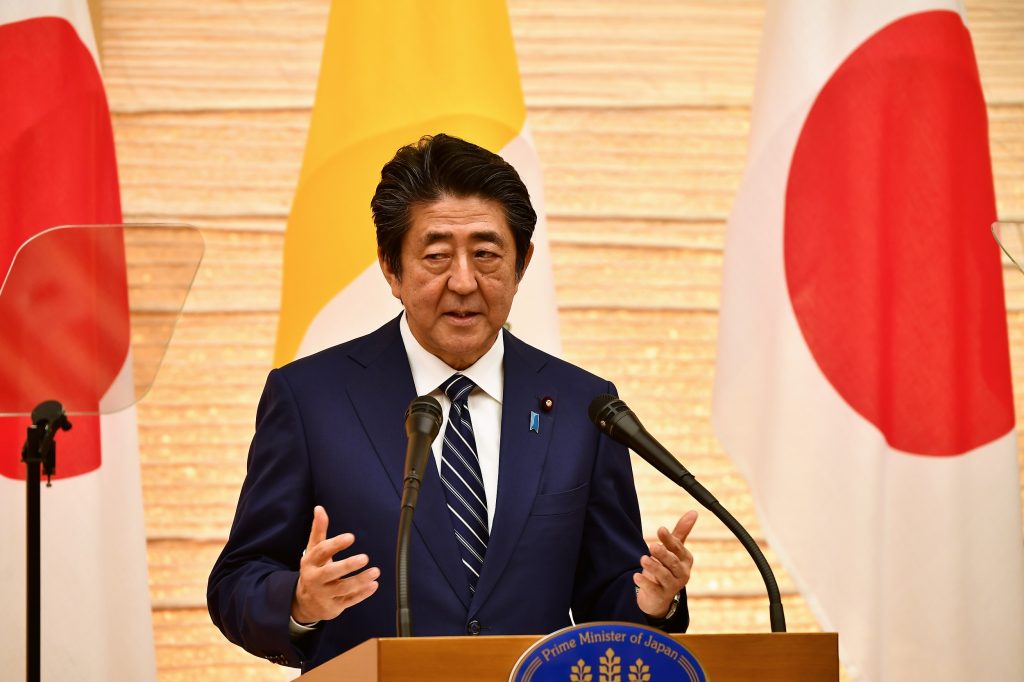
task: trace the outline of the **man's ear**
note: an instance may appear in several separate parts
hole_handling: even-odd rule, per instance
[[[528,267],[531,261],[534,250],[534,243],[531,241],[528,246],[527,251],[524,258],[522,271],[518,273],[516,282],[517,286],[522,279],[525,274]]]
[[[385,277],[391,288],[392,293],[395,298],[401,300],[401,281],[400,277],[393,269],[381,249],[378,249],[378,263]]]

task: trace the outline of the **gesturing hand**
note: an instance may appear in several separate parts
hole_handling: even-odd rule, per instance
[[[335,554],[350,547],[355,541],[354,534],[346,533],[327,539],[328,517],[324,507],[317,505],[314,510],[314,517],[308,544],[300,563],[300,572],[291,607],[291,617],[300,624],[336,618],[344,610],[366,599],[377,590],[380,571],[376,566],[362,570],[370,562],[367,555],[359,554],[336,561],[331,560]]]
[[[697,512],[689,511],[680,518],[672,532],[663,527],[658,530],[659,541],[650,545],[651,555],[641,557],[642,572],[634,574],[634,581],[637,587],[637,603],[641,610],[648,615],[655,618],[665,617],[676,594],[680,592],[688,582],[693,562],[693,556],[684,544],[697,519]]]

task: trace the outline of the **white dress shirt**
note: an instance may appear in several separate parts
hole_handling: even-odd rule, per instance
[[[413,335],[404,313],[400,323],[401,334],[409,361],[417,395],[430,395],[436,398],[442,407],[443,421],[440,432],[432,444],[433,459],[440,475],[442,442],[447,425],[451,402],[440,388],[454,373],[460,372],[476,384],[468,399],[468,403],[486,497],[489,531],[492,526],[497,495],[503,385],[503,334],[499,333],[492,347],[470,367],[461,371],[452,368],[422,347]]]

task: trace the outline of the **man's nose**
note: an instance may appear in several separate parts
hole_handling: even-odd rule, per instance
[[[451,273],[448,282],[448,288],[455,293],[462,295],[469,294],[477,288],[476,273],[468,256],[462,256],[454,259]]]

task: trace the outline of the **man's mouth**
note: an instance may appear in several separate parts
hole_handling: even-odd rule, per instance
[[[458,320],[468,320],[480,314],[472,311],[450,311],[445,313],[445,316]]]

